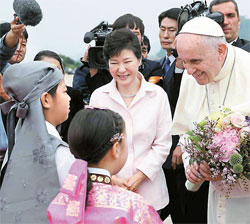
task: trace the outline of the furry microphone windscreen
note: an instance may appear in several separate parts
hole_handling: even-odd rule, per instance
[[[41,20],[43,16],[42,13],[41,9],[38,3],[34,0],[14,0],[13,4],[13,8],[15,12],[19,18],[21,22],[25,25],[36,26]]]

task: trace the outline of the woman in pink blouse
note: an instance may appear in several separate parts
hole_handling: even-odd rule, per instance
[[[136,35],[126,28],[116,30],[109,34],[106,38],[104,46],[104,54],[109,62],[109,70],[114,79],[110,83],[95,90],[90,99],[90,105],[95,106],[103,106],[121,114],[126,123],[126,127],[128,146],[128,157],[124,166],[120,172],[112,179],[113,183],[140,194],[152,204],[156,210],[160,210],[168,204],[169,200],[168,192],[162,167],[162,165],[168,156],[171,145],[171,136],[170,131],[172,122],[170,108],[166,93],[158,86],[154,84],[146,82],[143,75],[137,70],[141,63],[141,47]]]

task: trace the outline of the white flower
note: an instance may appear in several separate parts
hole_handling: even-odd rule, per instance
[[[247,122],[245,120],[245,116],[238,112],[233,113],[231,116],[230,114],[231,119],[231,123],[236,127],[242,128],[241,127],[247,126]]]

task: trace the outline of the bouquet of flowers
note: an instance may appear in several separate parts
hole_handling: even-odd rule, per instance
[[[194,123],[195,127],[192,131],[187,132],[186,144],[184,145],[185,149],[190,155],[190,159],[189,164],[191,165],[195,160],[198,164],[204,161],[208,163],[213,179],[220,175],[222,179],[221,182],[222,190],[226,189],[226,197],[229,197],[230,191],[239,179],[242,181],[245,191],[248,191],[248,186],[246,179],[250,180],[250,118],[238,112],[233,112],[228,108],[221,108],[219,112],[214,112],[199,123]],[[194,187],[191,182],[187,181],[186,186],[189,190]]]

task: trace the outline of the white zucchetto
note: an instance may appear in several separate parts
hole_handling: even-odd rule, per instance
[[[221,37],[225,36],[225,35],[222,29],[218,23],[211,19],[207,17],[203,16],[199,17],[196,17],[190,20],[184,24],[180,32],[178,33],[182,34],[187,33],[201,35],[216,37]]]

